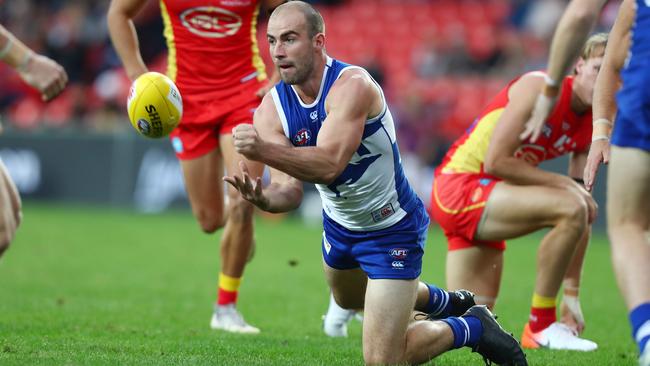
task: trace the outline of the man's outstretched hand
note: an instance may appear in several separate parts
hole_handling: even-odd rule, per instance
[[[268,198],[264,196],[262,186],[262,177],[257,177],[254,181],[250,176],[248,168],[244,162],[240,160],[239,166],[242,175],[234,174],[231,176],[224,176],[223,180],[228,183],[236,189],[237,189],[243,198],[262,209],[266,209],[269,203]]]

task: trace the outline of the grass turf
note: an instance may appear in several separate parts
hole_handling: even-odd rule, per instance
[[[329,339],[321,333],[321,316],[327,308],[328,290],[321,271],[320,225],[308,225],[293,219],[278,220],[258,219],[256,225],[257,253],[245,276],[240,295],[239,307],[250,323],[260,327],[264,333],[258,336],[233,335],[209,330],[208,324],[216,291],[215,287],[218,270],[218,236],[202,235],[188,211],[154,215],[141,215],[126,211],[29,203],[24,210],[25,218],[14,244],[0,261],[0,365],[50,364],[59,365],[115,364],[322,365],[362,365],[360,323],[351,323],[349,339]],[[625,308],[614,281],[605,236],[595,236],[587,256],[581,298],[588,325],[584,336],[597,342],[601,348],[591,353],[527,351],[530,365],[634,365],[636,361],[635,347],[630,337]],[[535,235],[508,243],[504,275],[497,313],[503,326],[518,336],[526,322],[532,292],[537,244],[541,236]],[[426,281],[443,285],[445,241],[438,229],[431,229],[421,278]],[[443,355],[434,362],[438,365],[481,365],[481,358],[466,348]]]

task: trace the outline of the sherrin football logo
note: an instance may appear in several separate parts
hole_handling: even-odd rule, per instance
[[[138,120],[137,124],[137,128],[142,134],[146,135],[150,134],[150,125],[148,121],[142,118]]]

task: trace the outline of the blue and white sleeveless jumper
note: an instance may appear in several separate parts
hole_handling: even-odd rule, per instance
[[[397,145],[393,120],[382,91],[383,109],[378,116],[368,119],[365,124],[361,142],[345,169],[331,184],[316,184],[323,206],[323,236],[322,247],[323,257],[328,266],[337,269],[361,268],[371,279],[416,279],[421,271],[422,257],[429,219],[422,202],[416,195],[405,178]],[[313,146],[317,144],[318,132],[326,121],[325,100],[335,81],[347,70],[362,68],[344,63],[328,57],[318,96],[311,104],[304,104],[293,87],[281,82],[271,91],[274,102],[286,136],[295,147]]]
[[[405,178],[397,146],[393,119],[384,98],[384,107],[380,115],[366,121],[361,143],[345,169],[330,185],[316,184],[321,197],[324,213],[335,222],[352,231],[366,231],[379,230],[395,224],[415,208],[418,198]],[[360,67],[347,64],[328,57],[319,93],[314,102],[308,105],[303,103],[292,86],[281,82],[272,90],[272,96],[286,135],[296,147],[316,145],[319,131],[326,119],[325,100],[332,86],[342,73],[351,69],[361,69]]]

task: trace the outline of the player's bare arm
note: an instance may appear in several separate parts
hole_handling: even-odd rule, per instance
[[[63,67],[49,58],[38,54],[34,52],[22,42],[14,36],[6,29],[0,25],[0,60],[18,72],[18,73],[25,82],[40,92],[43,100],[48,101],[60,94],[64,89],[68,80],[68,76]]]
[[[529,137],[534,142],[539,137],[546,119],[554,107],[562,80],[574,62],[596,21],[601,9],[607,0],[572,0],[566,9],[554,33],[549,56],[548,75],[538,94],[533,111],[520,138],[524,140]]]
[[[594,184],[597,171],[601,162],[605,164],[609,162],[610,152],[609,136],[612,130],[617,108],[615,94],[621,86],[620,71],[623,67],[629,47],[630,39],[630,32],[634,18],[634,3],[630,0],[625,0],[621,5],[616,21],[609,35],[608,43],[600,70],[596,81],[593,98],[593,122],[592,143],[590,148],[589,155],[583,174],[586,188],[591,191]]]
[[[140,75],[148,71],[140,52],[138,39],[135,27],[132,20],[147,0],[112,0],[107,15],[107,21],[111,40],[124,66],[126,73],[130,80],[134,80]]]
[[[521,185],[542,185],[558,187],[576,185],[570,178],[559,174],[544,171],[520,159],[515,157],[515,153],[522,143],[519,137],[520,132],[524,129],[524,125],[531,113],[537,93],[544,81],[540,76],[528,74],[519,79],[511,88],[509,92],[509,101],[496,126],[487,151],[484,168],[486,172],[514,184]]]
[[[225,176],[224,180],[238,190],[243,197],[263,210],[274,213],[285,212],[295,209],[300,205],[303,195],[303,190],[301,181],[277,169],[270,167],[271,183],[266,187],[262,189],[262,180],[259,176],[254,182],[248,173],[248,169],[244,162],[240,162],[241,175]],[[279,117],[271,96],[267,94],[254,114],[254,128],[249,125],[240,125],[236,127],[241,137],[250,135],[254,145],[262,140],[271,143],[291,148],[289,141],[284,135]],[[241,138],[234,141],[235,145],[243,143]]]
[[[548,76],[553,80],[559,83],[569,71],[579,54],[582,47],[595,24],[602,8],[607,0],[572,0],[566,9],[562,17],[554,34],[549,57],[548,72]]]
[[[237,151],[252,160],[259,161],[303,181],[315,183],[329,184],[344,170],[360,143],[363,131],[364,123],[380,99],[379,93],[370,80],[363,72],[348,71],[334,85],[327,98],[326,102],[327,116],[319,133],[317,146],[296,148],[261,138],[254,129],[241,125],[236,127],[235,146]]]

